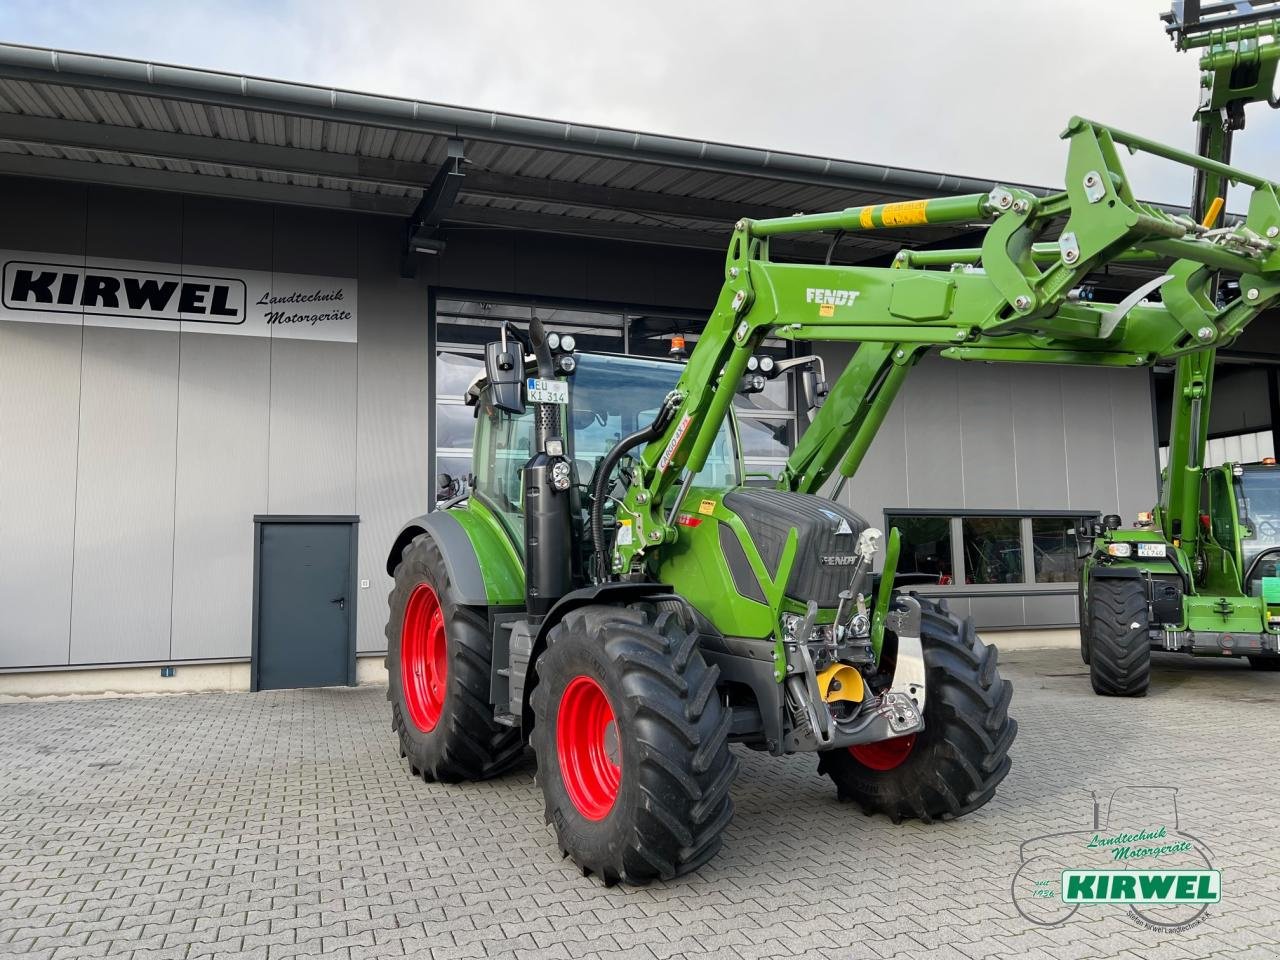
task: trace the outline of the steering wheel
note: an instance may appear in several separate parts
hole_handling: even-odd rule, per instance
[[[1270,520],[1259,520],[1257,526],[1258,534],[1266,539],[1273,540],[1280,538],[1280,523]]]

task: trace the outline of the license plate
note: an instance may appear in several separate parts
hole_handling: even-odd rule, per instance
[[[1161,543],[1140,543],[1137,544],[1137,555],[1141,558],[1164,558],[1166,554],[1165,544]]]
[[[532,403],[542,403],[562,405],[567,405],[569,401],[569,394],[568,383],[564,381],[533,378],[527,378],[527,385],[528,400]]]

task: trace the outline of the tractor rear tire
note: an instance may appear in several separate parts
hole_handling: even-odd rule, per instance
[[[1079,626],[1081,659],[1085,665],[1089,665],[1091,659],[1089,630],[1088,609],[1083,570],[1078,572],[1078,620]]]
[[[917,734],[868,745],[820,752],[818,772],[828,774],[836,784],[839,799],[858,803],[867,815],[883,813],[896,823],[908,818],[927,823],[957,818],[986,804],[1011,768],[1008,753],[1018,727],[1008,713],[1013,687],[997,673],[997,648],[984,644],[976,635],[972,619],[959,620],[942,605],[918,597],[922,609],[921,638],[926,668],[927,694],[924,712],[925,729]]]
[[[1280,656],[1249,656],[1248,659],[1252,669],[1268,672],[1280,671]]]
[[[395,584],[389,596],[388,650],[385,662],[388,673],[388,698],[392,706],[392,727],[398,736],[401,756],[407,758],[410,772],[426,781],[455,782],[486,779],[501,774],[520,761],[523,747],[519,730],[496,724],[490,700],[491,641],[485,612],[460,603],[438,545],[426,534],[417,536],[405,549],[394,575]]]
[[[531,697],[535,716],[532,743],[538,759],[537,776],[544,796],[546,821],[555,829],[560,849],[588,875],[596,873],[607,886],[621,881],[636,885],[677,876],[697,869],[715,854],[734,811],[729,791],[738,765],[728,746],[730,716],[717,694],[718,667],[706,665],[694,634],[685,629],[677,613],[650,608],[594,605],[571,610],[549,633],[547,650],[537,660],[537,684]]]
[[[1148,633],[1149,625],[1149,611],[1145,589],[1141,580],[1134,578],[1104,578],[1093,580],[1091,584],[1088,615],[1089,643],[1091,651],[1090,674],[1092,688],[1099,696],[1145,697],[1149,686],[1151,653]]]

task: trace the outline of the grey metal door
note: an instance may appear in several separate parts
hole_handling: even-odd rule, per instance
[[[355,517],[256,517],[256,612],[253,659],[253,688],[259,690],[354,684],[355,593],[352,580],[355,567]]]

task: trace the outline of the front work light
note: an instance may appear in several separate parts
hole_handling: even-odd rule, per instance
[[[1132,544],[1127,542],[1114,542],[1106,544],[1106,550],[1107,554],[1113,557],[1127,558],[1132,555]]]

